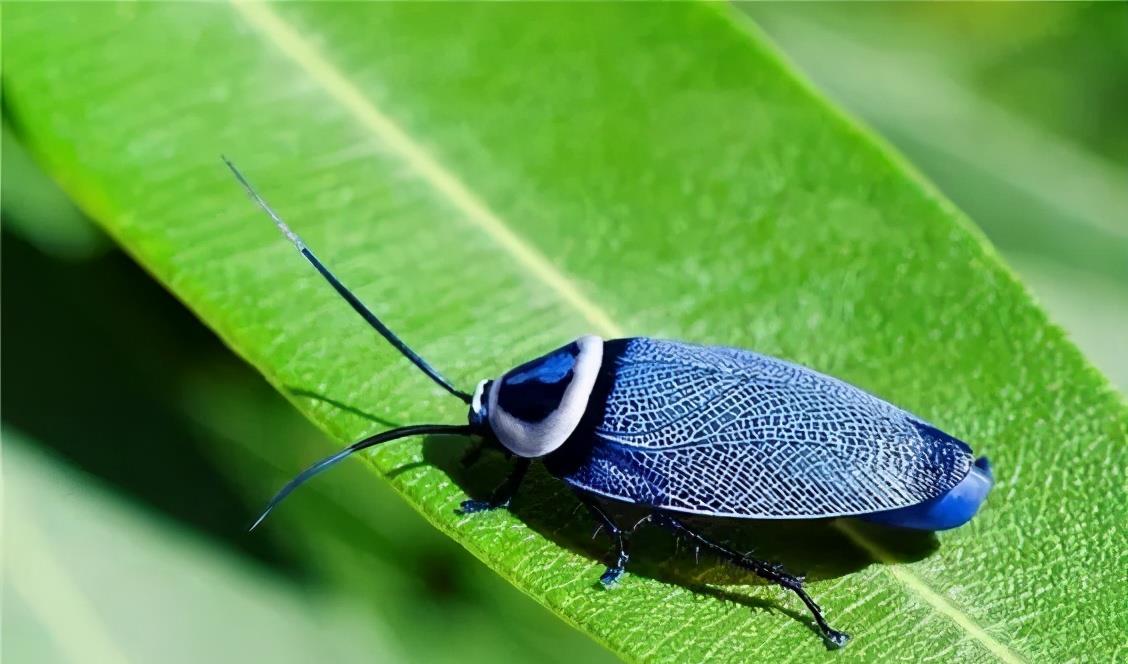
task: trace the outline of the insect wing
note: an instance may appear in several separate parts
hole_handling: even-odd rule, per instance
[[[614,498],[687,513],[750,518],[808,518],[865,514],[918,504],[954,487],[971,471],[971,448],[906,412],[847,383],[794,364],[740,349],[702,346],[645,338],[609,341],[605,356],[606,396],[601,417],[595,419],[590,458],[564,476],[565,481],[582,490]]]

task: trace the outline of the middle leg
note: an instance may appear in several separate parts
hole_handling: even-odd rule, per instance
[[[595,499],[583,492],[575,490],[575,495],[593,517],[607,530],[615,545],[615,559],[613,564],[609,565],[598,581],[605,587],[611,587],[618,581],[624,572],[629,558],[628,547],[628,535]]]

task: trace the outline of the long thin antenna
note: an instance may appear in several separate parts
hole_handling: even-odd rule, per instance
[[[263,199],[230,160],[220,156],[249,195],[270,217],[281,232],[294,244],[297,249],[321,274],[340,295],[378,332],[421,370],[447,391],[469,405],[472,399],[471,395],[457,389],[433,367],[416,353],[372,313],[313,253],[298,236]]]
[[[383,432],[362,440],[349,446],[337,453],[315,463],[300,473],[284,486],[269,502],[265,509],[250,527],[252,531],[259,526],[277,505],[298,487],[314,476],[345,459],[354,453],[382,443],[410,436],[429,434],[470,435],[473,431],[469,425],[456,425],[424,424],[407,426]]]

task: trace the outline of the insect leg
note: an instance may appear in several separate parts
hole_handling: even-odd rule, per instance
[[[742,555],[707,538],[689,527],[675,517],[667,513],[655,512],[653,516],[654,523],[690,540],[741,567],[748,570],[765,579],[795,593],[803,602],[809,610],[828,644],[834,647],[842,647],[850,637],[845,633],[832,629],[826,621],[819,606],[815,603],[802,587],[802,579],[787,573],[781,566]]]
[[[625,571],[625,567],[629,559],[628,546],[628,535],[611,517],[595,499],[580,491],[573,491],[578,499],[587,509],[590,514],[605,528],[615,544],[615,559],[614,564],[608,567],[599,580],[604,587],[611,587],[617,582]]]
[[[531,459],[525,458],[519,458],[514,468],[504,482],[496,488],[488,500],[467,500],[462,502],[459,511],[464,514],[486,511],[508,506],[525,476],[531,464]]]

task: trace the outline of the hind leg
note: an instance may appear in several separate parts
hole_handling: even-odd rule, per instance
[[[677,518],[665,512],[654,512],[651,519],[655,524],[668,529],[676,534],[710,550],[738,566],[748,570],[760,577],[795,593],[808,608],[828,644],[836,648],[845,645],[850,636],[831,628],[824,618],[821,608],[813,601],[803,588],[802,579],[785,572],[781,566],[742,555],[709,539],[692,529]]]

